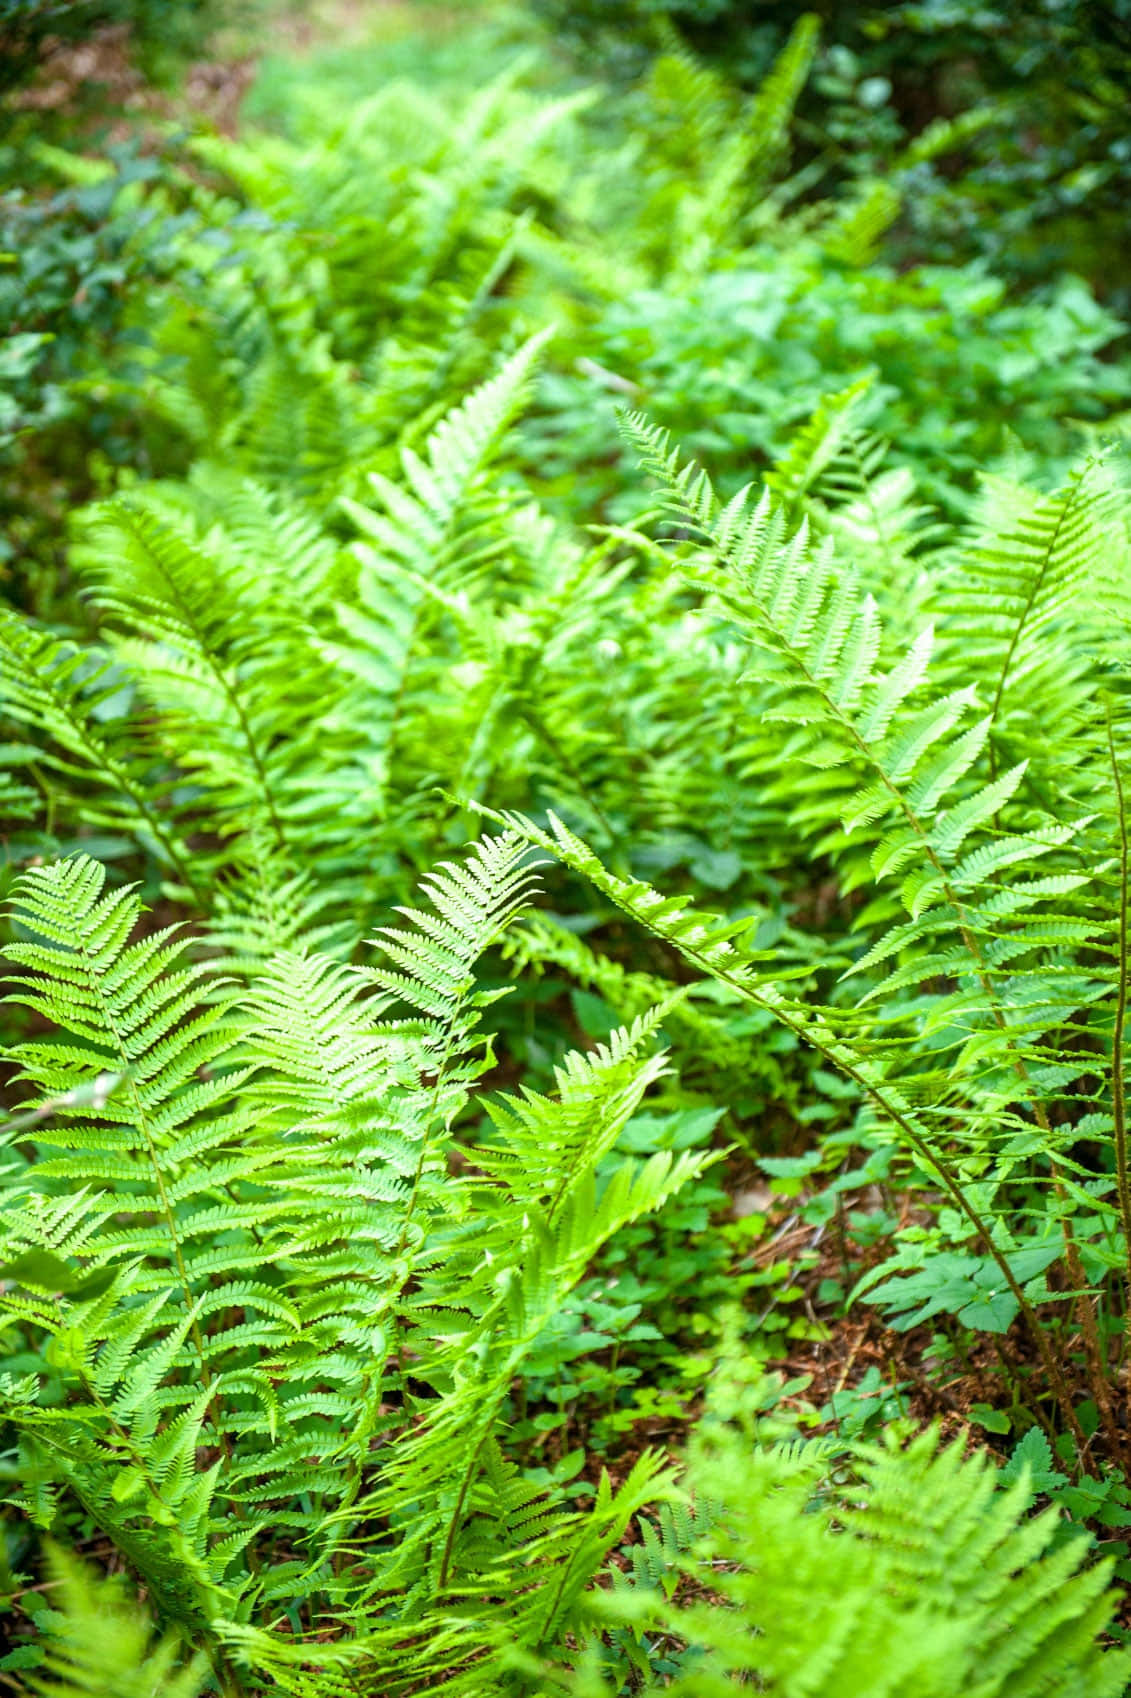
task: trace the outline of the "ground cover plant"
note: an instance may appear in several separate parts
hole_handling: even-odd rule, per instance
[[[790,167],[792,117],[819,47],[815,20],[802,17],[754,94],[733,90],[670,33],[630,86],[579,79],[526,12],[488,8],[457,30],[444,12],[383,9],[372,42],[263,65],[238,135],[138,136],[131,169],[93,143],[40,150],[39,167],[86,194],[116,268],[103,334],[76,336],[66,287],[47,297],[69,339],[45,402],[32,375],[47,331],[20,332],[8,376],[9,466],[22,469],[0,626],[7,1054],[0,1247],[4,1412],[3,1676],[19,1690],[57,1694],[731,1693],[1122,1694],[1130,1684],[1131,1442],[1124,1416],[1131,1240],[1125,1092],[1131,508],[1118,434],[1128,386],[1119,322],[1073,277],[1014,294],[981,263],[906,267],[884,245],[916,167],[951,144],[945,125],[825,201]]]

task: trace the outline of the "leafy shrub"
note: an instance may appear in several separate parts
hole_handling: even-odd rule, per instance
[[[715,270],[685,286],[641,289],[612,304],[591,333],[592,356],[658,421],[676,429],[729,492],[772,464],[831,387],[874,378],[871,419],[900,443],[901,454],[931,500],[960,508],[971,481],[1014,435],[1050,470],[1066,471],[1064,414],[1086,419],[1127,397],[1127,370],[1097,358],[1122,329],[1077,279],[1064,279],[1033,302],[1009,303],[1003,285],[979,267],[925,267],[903,274],[875,265],[860,269],[838,266],[817,242],[797,243],[759,267]],[[580,476],[589,500],[610,502],[617,517],[627,516],[632,499],[619,464],[598,483],[599,441],[613,434],[618,396],[592,377],[569,372],[546,380],[547,415],[536,423],[534,463],[554,478],[553,490],[573,491]]]
[[[939,255],[975,252],[1029,282],[1041,282],[1053,267],[1069,266],[1090,277],[1125,311],[1128,293],[1112,271],[1112,255],[1125,253],[1121,211],[1131,184],[1131,154],[1123,118],[1131,60],[1131,9],[1126,0],[1070,0],[1069,4],[1025,10],[960,1],[956,4],[903,4],[863,20],[871,51],[890,59],[897,95],[907,103],[932,99],[946,112],[987,98],[1000,104],[1000,120],[972,147],[967,168],[955,185],[926,173],[913,214],[915,227]]]
[[[128,315],[137,295],[165,270],[158,255],[173,226],[157,232],[141,188],[160,174],[160,163],[131,146],[117,149],[112,159],[88,160],[41,144],[34,150],[45,172],[63,171],[70,183],[50,193],[17,189],[0,198],[0,310],[11,330],[0,358],[0,465],[4,470],[2,562],[13,579],[12,598],[48,606],[53,579],[62,566],[62,531],[69,503],[89,497],[139,454],[133,400],[124,383],[136,334],[128,331]]]

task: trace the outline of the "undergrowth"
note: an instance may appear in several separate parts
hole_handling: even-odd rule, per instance
[[[1131,1444],[1124,1416],[1131,1254],[1125,1079],[1128,888],[1128,481],[1106,420],[1128,391],[1126,367],[1102,355],[1121,327],[1071,278],[1018,303],[979,266],[898,271],[882,246],[916,162],[954,142],[939,126],[888,176],[821,203],[789,169],[790,122],[817,40],[805,18],[756,96],[738,96],[673,41],[617,103],[570,80],[529,25],[504,15],[432,60],[417,36],[299,70],[267,67],[242,137],[194,136],[143,172],[50,150],[43,165],[102,194],[124,285],[106,339],[69,349],[49,408],[27,381],[39,331],[19,343],[7,409],[9,467],[33,469],[94,397],[122,426],[112,453],[19,510],[0,631],[9,1056],[0,1265],[5,1401],[5,1675],[33,1692],[340,1695],[773,1691],[785,1697],[1123,1693]]]

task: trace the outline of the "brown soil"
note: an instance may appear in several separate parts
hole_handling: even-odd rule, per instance
[[[131,133],[131,118],[172,118],[188,110],[224,134],[235,133],[239,107],[254,74],[255,61],[250,56],[234,60],[209,60],[191,64],[186,71],[183,88],[176,97],[150,86],[131,56],[128,27],[111,25],[79,43],[60,42],[49,47],[35,82],[12,97],[12,106],[20,110],[53,113],[80,109],[96,88],[100,101],[124,115],[120,134]]]
[[[149,84],[132,56],[128,25],[107,26],[79,42],[48,41],[37,78],[10,98],[13,109],[49,113],[81,110],[96,91],[99,104],[123,114],[116,140],[132,132],[138,118],[201,122],[222,134],[234,135],[238,129],[240,108],[261,59],[271,52],[302,56],[327,43],[346,46],[371,35],[380,17],[383,28],[420,27],[422,10],[442,28],[449,11],[413,6],[409,0],[328,0],[325,4],[289,6],[264,16],[255,31],[220,32],[207,57],[189,64],[176,91],[158,89]]]

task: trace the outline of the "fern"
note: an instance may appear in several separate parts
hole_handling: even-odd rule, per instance
[[[1113,324],[1071,283],[1037,307],[1009,301],[981,268],[891,268],[880,244],[919,166],[967,130],[930,129],[879,179],[821,203],[821,159],[781,181],[817,25],[802,16],[759,92],[745,97],[666,29],[645,75],[610,102],[493,30],[474,38],[475,86],[408,42],[339,64],[323,88],[274,68],[277,129],[193,140],[190,161],[121,187],[130,360],[65,386],[65,406],[121,408],[129,453],[90,456],[90,482],[109,497],[75,516],[67,569],[13,575],[15,594],[42,617],[0,613],[5,879],[12,873],[12,1107],[4,1106],[0,1249],[10,1516],[31,1536],[66,1529],[130,1577],[119,1596],[58,1568],[59,1612],[16,1580],[14,1623],[38,1632],[47,1692],[216,1689],[229,1698],[633,1690],[1021,1694],[1122,1688],[1124,1657],[1094,1648],[1111,1623],[1108,1577],[986,1470],[920,1439],[907,1451],[769,1451],[703,1421],[690,1468],[642,1446],[632,1378],[657,1365],[656,1408],[689,1408],[714,1359],[717,1292],[769,1289],[778,1312],[746,1314],[748,1357],[777,1350],[796,1237],[720,1216],[707,1128],[804,1191],[804,1222],[835,1216],[844,1287],[879,1310],[907,1352],[972,1361],[1018,1432],[1036,1422],[1099,1477],[1035,1481],[1096,1526],[1125,1512],[1131,1449],[1116,1408],[1131,1268],[1125,1073],[1128,930],[1127,516],[1114,455],[1066,472],[1067,413],[1096,415],[1123,380],[1094,357]],[[710,478],[639,414],[625,428],[640,475],[618,453],[612,412],[620,395],[680,427]],[[878,1249],[859,1266],[845,1196],[878,1181],[884,1202],[860,1229]],[[546,1363],[564,1337],[593,1371],[549,1385]],[[454,856],[476,810],[504,828]],[[531,851],[565,868],[541,898]],[[958,418],[950,399],[977,373],[978,403]],[[53,160],[79,182],[105,176],[97,162]]]
[[[724,1695],[757,1687],[782,1698],[828,1698],[849,1691],[879,1698],[911,1691],[926,1698],[953,1698],[965,1691],[987,1698],[1082,1692],[1118,1698],[1131,1670],[1127,1651],[1103,1651],[1096,1642],[1110,1622],[1104,1564],[1081,1571],[1079,1544],[1055,1544],[1056,1511],[1025,1521],[1028,1481],[995,1491],[994,1469],[983,1459],[964,1459],[960,1447],[938,1451],[936,1434],[926,1433],[908,1447],[864,1450],[856,1456],[853,1480],[838,1484],[823,1476],[821,1449],[759,1450],[726,1429],[700,1440],[691,1474],[699,1489],[719,1498],[710,1586],[725,1602],[658,1608],[645,1596],[620,1594],[605,1616],[663,1629],[692,1647],[685,1675],[645,1690]],[[591,1695],[613,1691],[595,1671],[547,1681],[550,1690]],[[677,1566],[698,1581],[700,1567],[685,1556]]]
[[[221,831],[245,830],[286,855],[292,837],[285,822],[289,807],[298,812],[300,804],[287,797],[309,728],[310,703],[282,692],[282,678],[296,679],[291,652],[304,644],[303,628],[266,610],[250,624],[246,612],[255,602],[250,573],[194,547],[144,507],[121,502],[97,516],[93,538],[98,554],[88,547],[82,558],[96,578],[96,598],[104,616],[138,634],[121,647],[159,712],[172,753],[204,786],[209,812]]]
[[[872,876],[896,872],[921,855],[942,882],[969,835],[999,804],[974,795],[935,818],[940,803],[971,775],[989,728],[972,718],[973,694],[968,688],[919,707],[934,636],[928,627],[887,673],[878,668],[883,633],[876,605],[849,569],[837,570],[829,543],[811,544],[805,526],[791,536],[767,493],[754,507],[745,492],[720,509],[706,477],[667,453],[664,435],[630,420],[646,464],[663,482],[672,511],[710,540],[712,557],[688,560],[688,575],[744,633],[756,651],[753,676],[759,681],[762,717],[792,727],[778,758],[811,768],[812,776],[793,787],[801,797],[790,813],[795,826],[827,825],[840,818],[834,834],[817,837],[816,848],[870,843]],[[1022,777],[1017,769],[999,782],[1010,794]],[[1033,858],[1044,850],[1035,840]]]
[[[48,1095],[52,1119],[36,1124],[37,1159],[10,1191],[4,1214],[5,1310],[14,1323],[48,1339],[66,1392],[61,1404],[41,1403],[34,1374],[15,1384],[10,1417],[22,1436],[31,1514],[46,1483],[74,1497],[141,1574],[159,1612],[206,1646],[218,1678],[237,1683],[236,1662],[247,1658],[286,1686],[290,1639],[268,1625],[274,1608],[299,1595],[352,1622],[352,1633],[325,1651],[317,1613],[295,1627],[333,1692],[338,1670],[374,1661],[382,1691],[406,1691],[442,1670],[462,1670],[463,1690],[489,1690],[507,1634],[551,1644],[575,1618],[581,1594],[640,1504],[667,1487],[657,1459],[645,1458],[616,1493],[606,1484],[590,1512],[563,1512],[500,1451],[503,1400],[534,1343],[608,1236],[662,1202],[703,1167],[699,1155],[623,1162],[600,1194],[595,1171],[663,1065],[646,1052],[660,1016],[641,1021],[592,1057],[566,1059],[555,1099],[526,1096],[493,1108],[499,1139],[474,1151],[466,1177],[453,1184],[446,1167],[457,1121],[490,1053],[478,1026],[493,994],[475,988],[474,965],[530,894],[524,839],[484,840],[465,864],[441,867],[425,885],[429,903],[381,933],[388,965],[359,970],[291,950],[265,957],[244,994],[203,966],[183,966],[184,943],[167,930],[129,942],[139,905],[128,889],[106,893],[102,869],[82,858],[28,874],[19,887],[18,998],[67,1034],[21,1045],[22,1077]]]
[[[1101,464],[1093,462],[1082,467],[1062,489],[1049,497],[1023,492],[1005,535],[994,526],[1003,501],[996,487],[989,495],[989,524],[975,533],[938,599],[947,619],[948,638],[961,650],[964,675],[978,680],[989,714],[991,756],[995,769],[1005,764],[1014,750],[1029,746],[1032,725],[1052,723],[1066,750],[1088,720],[1087,654],[1070,637],[1068,612],[1101,582],[1117,576],[1108,563],[1112,523],[1118,512],[1119,487]]]
[[[204,1687],[206,1670],[202,1656],[183,1661],[176,1641],[169,1637],[152,1647],[149,1620],[137,1605],[131,1607],[122,1585],[103,1580],[95,1581],[88,1570],[57,1548],[49,1553],[49,1571],[53,1585],[53,1608],[45,1613],[44,1676],[35,1676],[28,1689],[42,1698],[151,1698],[160,1691],[164,1698],[196,1698]]]
[[[506,540],[499,533],[499,502],[487,497],[484,473],[526,391],[543,338],[529,342],[497,375],[442,421],[429,438],[423,459],[407,447],[402,451],[407,490],[375,472],[370,475],[377,511],[348,501],[344,506],[365,539],[354,551],[360,567],[356,605],[339,604],[340,637],[328,651],[358,682],[342,706],[343,720],[367,727],[369,744],[357,756],[375,793],[377,813],[385,811],[390,771],[398,757],[398,721],[409,705],[409,670],[418,653],[420,625],[435,608],[434,597],[495,563]]]
[[[973,719],[974,687],[923,695],[932,637],[926,630],[890,672],[877,668],[883,635],[875,603],[834,560],[828,545],[810,545],[805,526],[792,535],[766,496],[754,509],[743,494],[721,509],[706,478],[667,454],[663,435],[635,426],[647,463],[662,482],[671,512],[712,550],[688,553],[684,568],[690,582],[747,635],[755,652],[761,719],[789,726],[783,757],[815,775],[799,785],[790,766],[794,827],[826,826],[815,847],[836,850],[848,887],[868,879],[879,888],[866,917],[881,929],[852,971],[864,974],[906,952],[907,959],[871,991],[885,1005],[869,1025],[827,1007],[818,1014],[782,991],[748,959],[727,959],[735,931],[662,899],[640,882],[616,879],[554,818],[549,836],[510,816],[535,841],[596,881],[612,899],[720,981],[777,1015],[864,1088],[958,1205],[1009,1292],[1008,1316],[1022,1309],[1054,1385],[1058,1374],[1011,1258],[1023,1249],[990,1227],[945,1148],[954,1139],[972,1151],[984,1198],[1017,1164],[1011,1149],[1028,1111],[1035,1115],[1059,1197],[1071,1140],[1054,1137],[1045,1091],[1073,1078],[1079,1067],[1050,1067],[1079,1013],[1102,993],[1094,974],[1066,971],[1058,951],[1105,937],[1105,925],[1073,901],[1087,877],[1068,869],[1042,879],[1030,869],[1071,842],[1085,824],[1040,823],[1001,834],[999,819],[1025,781],[1025,763],[997,777],[979,772],[991,718]],[[1069,1280],[1079,1299],[1093,1388],[1112,1442],[1118,1444],[1097,1328],[1073,1225],[1064,1213],[1059,1222]],[[912,987],[919,995],[920,1020],[897,1014],[907,1036],[891,1038],[889,1007]],[[902,920],[882,884],[899,873]],[[997,1140],[1002,1153],[986,1191],[986,1152]],[[997,887],[996,874],[1009,866],[1013,883],[1008,895]],[[932,1040],[929,1054],[919,1047],[922,1019]],[[1057,1395],[1070,1426],[1075,1422],[1061,1385]]]
[[[766,477],[765,483],[792,517],[800,512],[803,500],[837,461],[853,428],[854,414],[871,387],[868,379],[861,379],[840,392],[826,398],[803,428],[796,433],[788,451]]]
[[[151,757],[142,765],[125,744],[124,728],[100,714],[118,696],[122,681],[114,676],[109,656],[91,666],[89,651],[39,632],[6,609],[0,611],[0,645],[4,666],[0,689],[5,716],[48,740],[46,747],[26,746],[18,751],[21,764],[38,760],[67,787],[75,783],[82,788],[91,823],[103,823],[108,829],[135,832],[158,860],[195,899],[200,897],[199,877],[184,839],[186,824],[182,810],[170,811],[165,803],[169,785]],[[29,791],[16,792],[26,802]]]
[[[659,237],[668,266],[676,275],[700,272],[717,250],[733,240],[735,227],[742,227],[787,151],[793,109],[805,83],[816,50],[818,21],[813,14],[802,14],[755,96],[736,112],[732,90],[718,74],[696,60],[671,30],[664,54],[655,61],[648,81],[647,98],[671,129],[664,152],[679,159],[680,175],[659,180],[646,223],[662,233],[668,221],[672,231]]]

